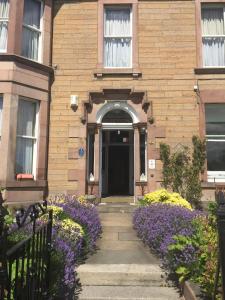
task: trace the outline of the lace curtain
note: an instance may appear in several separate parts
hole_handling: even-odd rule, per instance
[[[20,173],[31,174],[33,173],[33,160],[34,146],[36,142],[35,132],[36,118],[36,103],[24,100],[20,100],[19,103],[18,113],[17,130],[17,136],[16,159],[16,174]]]
[[[105,8],[104,25],[104,63],[105,67],[131,67],[131,34],[132,36],[131,27],[131,8]]]
[[[6,51],[8,34],[8,26],[9,8],[9,1],[7,0],[0,0],[0,51]]]
[[[203,66],[225,66],[225,53],[224,44],[225,38],[224,25],[223,8],[215,7],[211,7],[207,8],[202,8],[202,29],[203,39],[202,37],[203,45]]]

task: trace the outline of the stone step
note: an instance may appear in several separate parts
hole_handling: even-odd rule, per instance
[[[163,287],[157,288],[159,287],[137,286],[128,286],[130,287],[122,286],[83,286],[81,294],[79,295],[79,299],[84,300],[112,300],[135,300],[133,299],[140,300],[176,300],[181,299],[178,291],[171,287]]]
[[[133,203],[134,201],[134,196],[108,196],[110,197],[105,197],[101,198],[101,202],[104,203]]]
[[[99,213],[133,213],[134,211],[138,206],[134,204],[114,204],[104,203],[100,203],[97,207]]]
[[[86,285],[90,286],[93,285],[108,286],[106,285],[115,286],[158,286],[162,286],[166,284],[163,276],[164,274],[161,269],[158,265],[150,264],[85,264],[78,267],[77,271],[82,285]]]

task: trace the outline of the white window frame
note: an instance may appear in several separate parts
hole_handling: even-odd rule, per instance
[[[2,133],[3,119],[3,102],[4,104],[3,98],[3,94],[0,94],[0,102],[2,102],[2,112],[1,110],[2,117],[0,125],[0,141],[1,143]]]
[[[37,28],[33,26],[25,24],[24,21],[22,27],[30,30],[39,34],[38,45],[38,58],[37,60],[33,59],[27,57],[27,59],[29,59],[35,61],[42,62],[43,60],[43,21],[44,5],[43,0],[34,0],[41,3],[40,12],[40,29]]]
[[[107,69],[123,69],[132,68],[133,62],[133,14],[132,9],[133,9],[132,5],[122,5],[118,4],[112,5],[106,5],[108,4],[104,5],[104,10],[103,29],[103,54],[104,68]],[[126,38],[130,38],[130,45],[131,49],[130,58],[130,66],[122,67],[124,66],[116,67],[111,67],[105,66],[105,60],[104,62],[105,52],[105,39],[107,39],[108,38],[113,38],[117,39]],[[130,33],[132,33],[128,36],[119,36],[105,35],[105,30],[106,14],[106,10],[107,8],[116,9],[120,10],[118,9],[129,8],[130,10]]]
[[[38,100],[28,99],[24,97],[19,97],[19,101],[22,100],[29,102],[35,103],[36,105],[36,116],[34,132],[34,136],[18,135],[16,136],[25,139],[30,139],[34,140],[33,153],[33,159],[32,174],[34,178],[34,180],[36,180],[37,170],[38,161],[37,148],[38,144],[39,128],[39,115],[40,103]]]
[[[8,37],[8,29],[9,19],[9,15],[8,18],[0,18],[0,23],[4,23],[7,22],[7,40],[5,49],[0,49],[0,53],[6,53],[7,51]],[[9,11],[10,9],[10,0],[8,1],[9,3]]]
[[[224,39],[224,44],[225,42],[225,34],[223,35],[203,35],[203,28],[201,31],[202,41],[201,39],[202,47],[202,64],[204,68],[224,68],[225,66],[219,66],[215,65],[211,66],[206,66],[204,65],[203,54],[203,40],[204,38],[208,38],[223,37]],[[213,4],[202,3],[201,6],[201,13],[203,8],[219,8],[223,9],[223,13],[224,29],[224,33],[225,31],[225,4],[217,4],[211,3]],[[202,21],[202,17],[201,18],[201,23]],[[202,15],[202,13],[200,14]],[[225,53],[224,54],[225,56]]]

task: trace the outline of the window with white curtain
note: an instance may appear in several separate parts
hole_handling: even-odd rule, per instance
[[[207,163],[208,177],[208,181],[218,182],[223,180],[225,183],[225,104],[206,104],[205,107],[206,129],[207,151]]]
[[[225,66],[225,28],[224,26],[225,6],[218,5],[204,4],[201,9],[202,35],[203,59],[203,66],[207,67],[214,67],[212,66],[220,67]]]
[[[41,44],[41,30],[42,8],[42,1],[36,0],[25,0],[24,3],[23,27],[23,32],[22,51],[22,55],[28,58],[33,60],[40,61],[41,55],[41,50],[40,52]]]
[[[17,133],[16,156],[16,174],[31,174],[35,177],[36,163],[36,155],[37,133],[37,120],[38,106],[38,102],[26,100],[22,98],[19,101],[18,113],[17,126]]]
[[[132,11],[131,6],[123,6],[118,5],[114,6],[105,6],[104,13],[104,66],[110,68],[127,68],[132,67]]]
[[[2,122],[3,108],[3,97],[4,96],[0,95],[0,139],[1,141],[2,127]]]
[[[9,0],[0,0],[0,52],[6,52],[7,47],[8,31],[8,27],[9,9]]]

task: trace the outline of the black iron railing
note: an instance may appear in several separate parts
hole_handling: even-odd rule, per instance
[[[16,212],[16,221],[15,228],[10,229],[5,223],[5,216],[7,215],[7,211],[3,206],[3,200],[0,192],[0,300],[43,300],[48,298],[50,271],[51,240],[52,230],[52,211],[47,211],[47,202],[33,204],[26,209],[22,209]]]
[[[222,282],[222,300],[225,300],[225,192],[222,190],[217,190],[216,193],[216,200],[218,205],[217,216],[218,237],[219,246],[218,261],[217,274],[216,274],[214,299],[216,299],[216,294],[218,286],[219,277],[219,273],[221,272]]]

